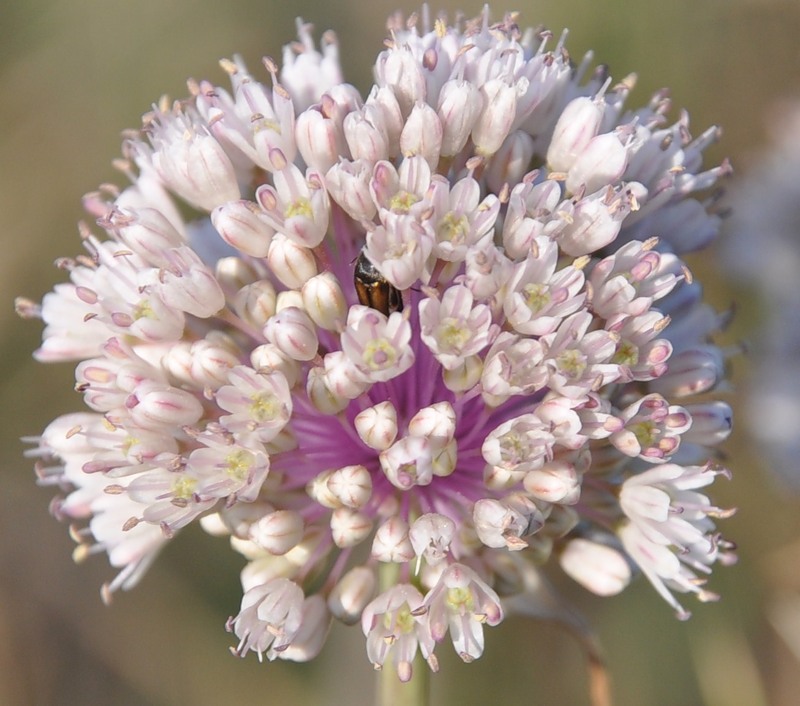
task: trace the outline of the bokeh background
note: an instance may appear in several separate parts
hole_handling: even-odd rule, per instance
[[[372,703],[373,677],[359,628],[336,628],[320,659],[307,665],[236,660],[227,653],[232,638],[223,629],[225,619],[238,611],[240,559],[221,541],[197,531],[182,533],[133,592],[117,595],[111,608],[100,603],[99,586],[114,574],[101,557],[76,567],[67,530],[46,513],[52,490],[38,488],[19,437],[39,433],[53,417],[80,407],[70,365],[42,366],[29,359],[39,340],[41,325],[15,318],[12,298],[19,293],[38,299],[63,277],[52,265],[57,256],[77,254],[81,195],[105,181],[119,181],[110,163],[119,153],[119,132],[139,125],[139,117],[161,94],[183,97],[188,76],[225,83],[217,60],[240,52],[254,68],[265,53],[279,59],[282,45],[294,38],[296,15],[338,34],[346,77],[365,93],[371,82],[371,64],[382,43],[387,13],[418,8],[395,0],[328,2],[309,0],[141,0],[129,3],[88,0],[11,0],[0,7],[0,328],[0,355],[5,366],[0,387],[0,704],[11,706],[113,705],[156,706],[277,703],[364,706]],[[710,587],[724,594],[720,603],[693,607],[693,619],[680,624],[643,579],[614,599],[598,599],[563,581],[563,589],[595,624],[606,652],[618,706],[792,706],[800,696],[800,493],[774,474],[743,423],[725,449],[734,480],[717,482],[713,493],[720,504],[740,508],[722,529],[739,544],[740,564],[716,571]],[[617,78],[636,70],[640,79],[628,105],[644,104],[653,90],[670,85],[676,106],[689,107],[695,134],[714,122],[724,125],[723,141],[707,152],[709,166],[729,156],[737,173],[731,185],[751,174],[770,141],[770,123],[784,102],[800,98],[800,2],[791,0],[538,0],[527,7],[494,7],[495,18],[508,9],[522,9],[522,24],[571,29],[567,46],[575,57],[591,47]],[[584,659],[573,638],[553,625],[510,621],[488,632],[486,654],[476,664],[464,665],[443,645],[441,673],[432,679],[434,704],[522,703],[555,706],[587,703]],[[690,262],[717,308],[737,307],[737,315],[723,342],[733,347],[758,336],[758,323],[771,312],[756,287],[729,272],[717,251]],[[739,406],[748,388],[752,355],[731,360],[734,385],[728,399]],[[431,8],[478,14],[480,1],[437,1]],[[782,473],[800,479],[800,460]]]

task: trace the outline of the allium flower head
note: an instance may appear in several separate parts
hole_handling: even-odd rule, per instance
[[[723,378],[722,357],[709,339],[724,321],[703,300],[681,257],[706,245],[720,223],[701,196],[729,171],[727,164],[704,170],[700,158],[718,130],[691,138],[686,113],[670,123],[665,92],[636,110],[626,108],[633,77],[616,82],[586,59],[574,67],[563,44],[544,31],[520,31],[512,14],[493,25],[488,15],[452,26],[440,18],[431,26],[426,18],[391,19],[389,40],[375,62],[375,84],[365,97],[342,80],[332,35],[317,52],[308,25],[263,82],[238,59],[221,62],[232,86],[191,81],[189,99],[158,103],[123,144],[125,189],[107,187],[84,198],[92,223],[80,225],[86,254],[59,263],[70,276],[37,306],[21,299],[19,309],[46,322],[39,361],[78,360],[75,379],[89,410],[57,418],[36,441],[40,480],[68,490],[53,506],[58,516],[81,522],[79,556],[103,550],[120,571],[105,593],[135,585],[164,544],[192,522],[223,536],[246,558],[241,609],[229,622],[238,653],[305,661],[321,650],[332,618],[363,627],[369,660],[409,680],[416,651],[436,670],[438,644],[448,640],[466,662],[482,655],[485,627],[498,624],[511,607],[536,606],[540,567],[552,563],[600,596],[623,590],[637,565],[681,617],[687,613],[674,594],[713,595],[701,586],[714,563],[733,559],[712,520],[723,513],[703,492],[718,473],[710,451],[731,429],[728,405],[702,397]]]

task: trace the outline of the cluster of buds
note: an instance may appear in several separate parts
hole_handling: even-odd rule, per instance
[[[497,625],[521,600],[536,604],[540,568],[553,563],[595,594],[621,592],[638,567],[680,616],[688,615],[675,594],[714,598],[703,583],[713,564],[734,558],[711,519],[725,515],[702,491],[721,473],[712,449],[730,433],[729,405],[708,397],[724,377],[723,357],[710,338],[726,320],[705,303],[681,256],[709,244],[720,221],[701,198],[730,168],[701,168],[702,151],[718,137],[716,128],[691,138],[686,113],[670,124],[664,91],[639,110],[625,109],[633,77],[614,84],[604,68],[590,70],[590,56],[574,67],[563,44],[545,31],[520,31],[512,14],[493,25],[487,13],[466,23],[393,18],[367,99],[342,79],[332,35],[316,51],[307,25],[299,24],[300,42],[285,49],[282,69],[265,59],[271,83],[256,81],[240,59],[222,62],[233,88],[192,81],[188,100],[160,103],[125,140],[120,168],[132,183],[121,191],[106,186],[84,199],[95,225],[80,226],[87,255],[60,262],[70,279],[45,296],[41,306],[20,299],[20,313],[45,320],[39,361],[79,360],[75,378],[89,410],[56,418],[36,441],[40,480],[69,490],[53,504],[56,515],[78,522],[79,556],[103,550],[119,572],[104,594],[134,586],[165,544],[194,520],[245,556],[241,610],[229,621],[237,653],[304,661],[320,652],[332,618],[363,627],[369,660],[378,668],[388,663],[407,681],[418,651],[435,671],[437,646],[448,637],[466,662],[483,654],[485,626]]]

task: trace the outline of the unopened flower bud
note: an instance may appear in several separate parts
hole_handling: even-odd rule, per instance
[[[350,152],[355,160],[363,160],[373,164],[389,157],[389,144],[386,138],[385,132],[381,129],[380,124],[375,124],[373,116],[368,106],[361,111],[353,112],[347,115],[343,124],[344,135]]]
[[[231,530],[229,526],[218,513],[213,513],[208,515],[202,516],[199,520],[200,525],[205,532],[211,536],[216,537],[226,537],[231,534]]]
[[[551,503],[573,504],[579,500],[581,487],[580,478],[572,464],[558,460],[553,460],[543,465],[540,469],[532,470],[525,475],[523,482],[525,490],[535,497]]]
[[[234,167],[222,146],[215,138],[206,133],[184,129],[184,138],[170,142],[168,148],[155,152],[152,162],[157,171],[167,185],[190,204],[208,212],[223,203],[239,199],[240,192]]]
[[[590,591],[600,596],[609,596],[617,594],[627,586],[631,578],[630,566],[619,550],[580,537],[569,542],[559,558],[561,568],[572,578]]]
[[[357,509],[363,506],[370,499],[372,492],[372,481],[370,472],[362,465],[345,466],[333,472],[328,478],[327,482],[329,490],[340,502],[343,506]]]
[[[191,345],[187,342],[177,342],[167,350],[161,360],[161,365],[169,374],[173,378],[182,383],[189,384],[193,382],[192,377],[192,362]],[[98,408],[93,396],[85,399],[86,403],[92,408],[101,409],[108,408],[101,406]],[[80,365],[75,372],[84,372]]]
[[[354,420],[354,425],[362,441],[372,449],[383,451],[391,446],[397,435],[397,413],[391,402],[384,401],[359,413]]]
[[[405,521],[398,515],[392,515],[377,529],[373,541],[371,553],[373,557],[379,561],[386,562],[404,563],[414,558],[415,552],[409,537],[409,528]]]
[[[395,95],[403,116],[409,115],[414,105],[421,100],[425,100],[427,92],[426,87],[425,71],[413,52],[406,48],[398,46],[397,49],[387,52],[386,58],[375,66],[378,85],[389,87]]]
[[[565,185],[568,193],[576,193],[582,186],[587,194],[591,194],[599,189],[619,180],[624,172],[627,165],[629,149],[619,140],[621,136],[613,132],[598,135],[592,138],[587,145],[578,155],[569,170]]]
[[[362,611],[374,596],[376,585],[375,574],[373,570],[364,566],[357,566],[346,573],[334,587],[328,598],[328,605],[333,615],[347,625],[353,625],[360,620]]]
[[[262,501],[256,501],[249,503],[241,503],[231,508],[227,508],[222,512],[213,513],[199,518],[203,529],[214,536],[232,536],[242,538],[249,538],[251,526],[256,520],[275,510],[270,504]]]
[[[434,452],[432,460],[432,471],[435,476],[444,477],[453,473],[456,467],[458,450],[456,440],[454,439],[449,442],[438,452]]]
[[[346,408],[349,402],[348,398],[337,394],[329,387],[326,381],[325,369],[321,367],[312,367],[307,373],[306,391],[308,398],[317,410],[326,415],[334,415]]]
[[[682,439],[686,442],[710,446],[717,445],[726,439],[732,431],[733,415],[731,408],[728,404],[722,401],[712,401],[685,406],[692,419],[691,427],[682,435]]]
[[[513,469],[496,466],[489,466],[485,469],[483,479],[488,489],[497,490],[509,489],[524,479],[525,472]]]
[[[442,126],[442,137],[441,154],[445,157],[452,157],[459,153],[465,146],[473,127],[482,107],[482,100],[480,92],[475,84],[467,80],[452,79],[443,85],[439,95],[437,112]]]
[[[278,292],[276,300],[276,313],[288,308],[293,307],[299,309],[304,310],[303,299],[301,292],[293,289]]]
[[[146,428],[179,427],[193,424],[199,420],[203,412],[202,404],[195,396],[188,392],[165,385],[152,382],[145,382],[137,387],[126,403],[132,418],[134,422]]]
[[[277,313],[267,322],[264,332],[269,341],[275,345],[286,355],[294,360],[306,362],[311,360],[317,355],[318,342],[315,325],[306,312],[296,307],[289,307]]]
[[[484,109],[479,115],[472,132],[472,138],[478,154],[488,157],[496,153],[500,148],[507,136],[516,116],[516,110],[518,89],[516,85],[510,85],[505,78],[498,77],[487,81],[480,87]]]
[[[388,86],[373,86],[366,103],[374,110],[373,115],[377,113],[380,117],[376,119],[387,137],[387,141],[389,148],[389,158],[396,158],[399,154],[400,136],[405,122],[397,96],[392,88]]]
[[[214,336],[212,332],[206,339],[195,342],[190,348],[191,362],[191,375],[194,382],[210,389],[215,389],[228,382],[228,372],[240,362],[235,353],[235,346],[226,335],[221,334]]]
[[[423,408],[415,414],[409,422],[408,427],[409,434],[426,438],[436,448],[442,448],[452,440],[455,432],[456,416],[452,405],[448,402],[440,402],[431,406]]]
[[[363,374],[347,356],[343,351],[333,351],[325,355],[324,362],[324,381],[328,388],[336,397],[351,400],[356,398],[369,389],[370,383]]]
[[[303,306],[317,326],[332,331],[340,331],[346,321],[348,306],[338,280],[333,272],[324,272],[309,279],[302,287],[302,298]]]
[[[346,153],[346,148],[342,133],[337,125],[318,110],[312,109],[303,111],[297,118],[295,133],[299,151],[308,166],[323,173],[332,167],[337,161],[339,156]]]
[[[574,99],[564,108],[554,129],[553,135],[547,153],[547,161],[551,170],[567,173],[574,163],[577,157],[586,147],[599,131],[605,110],[605,104],[603,100],[582,96]]]
[[[442,374],[444,383],[449,390],[453,392],[464,392],[471,389],[480,381],[483,370],[483,361],[479,355],[473,355],[463,358],[455,368],[451,369],[443,369]]]
[[[302,540],[304,531],[304,522],[299,513],[289,510],[277,510],[262,517],[250,527],[250,538],[261,547],[270,553],[276,555],[283,555],[293,548]]]
[[[219,312],[225,305],[225,296],[214,274],[194,250],[185,245],[170,251],[166,254],[169,264],[158,270],[145,274],[141,283],[143,285],[152,277],[151,285],[157,290],[166,305],[201,318],[207,318]]]
[[[342,507],[342,503],[331,490],[328,485],[328,481],[333,472],[329,470],[321,473],[307,483],[306,488],[307,494],[314,500],[324,507],[331,509],[335,509]]]
[[[620,191],[611,195],[605,189],[581,200],[576,205],[568,223],[558,234],[557,241],[561,249],[568,255],[575,257],[588,254],[600,249],[614,241],[620,230],[623,219],[633,208],[635,202],[626,200],[624,193]]]
[[[250,356],[250,361],[253,368],[259,371],[271,371],[276,370],[282,373],[286,379],[289,389],[293,388],[300,378],[301,371],[301,367],[299,362],[286,356],[278,347],[271,343],[267,343],[257,347],[253,350]]]
[[[288,288],[297,289],[317,273],[317,265],[312,251],[294,242],[281,233],[276,233],[270,244],[267,260],[273,274]]]
[[[365,539],[372,530],[372,519],[353,509],[341,507],[333,511],[330,524],[333,541],[338,547],[343,548],[353,547]]]
[[[165,264],[164,252],[172,248],[185,244],[185,239],[159,210],[152,208],[142,208],[129,212],[119,208],[107,217],[121,241],[134,252],[148,262],[159,267]]]
[[[417,155],[422,156],[433,169],[439,160],[442,136],[442,128],[440,120],[432,107],[424,102],[419,102],[414,107],[406,122],[400,137],[400,145],[401,153],[407,158]]]
[[[254,257],[267,257],[270,243],[275,231],[261,216],[261,210],[256,203],[245,200],[228,202],[214,209],[211,214],[211,221],[223,240],[244,254]]]
[[[724,375],[724,360],[719,350],[713,346],[698,346],[673,354],[669,360],[667,372],[659,378],[650,383],[651,389],[667,397],[685,397],[702,393],[713,388]]]
[[[257,558],[264,558],[264,551],[250,540],[246,540],[236,536],[232,536],[230,541],[232,547],[250,561],[243,569],[240,576],[243,590],[246,592],[255,586],[262,585],[275,578],[287,578],[296,572],[296,564],[290,560],[290,554],[279,556],[270,556],[267,561],[251,561]]]
[[[262,328],[269,318],[275,314],[276,308],[276,294],[273,284],[267,280],[260,280],[242,287],[236,294],[233,301],[234,309],[239,317],[252,326]]]
[[[214,267],[215,276],[223,289],[227,291],[239,289],[258,280],[259,276],[250,263],[237,256],[229,256],[218,259]]]
[[[492,157],[485,172],[485,177],[490,190],[499,194],[505,185],[513,187],[521,182],[524,176],[528,173],[535,150],[535,141],[529,134],[522,130],[515,130],[507,136],[500,148]]]

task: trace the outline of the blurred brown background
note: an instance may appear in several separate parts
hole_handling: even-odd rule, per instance
[[[120,130],[138,126],[140,115],[162,94],[184,96],[187,76],[225,82],[216,60],[240,52],[254,69],[264,53],[279,58],[282,45],[295,37],[295,15],[338,33],[346,76],[364,92],[369,87],[371,62],[383,43],[385,15],[401,6],[396,0],[330,2],[259,0],[140,0],[132,4],[94,0],[5,2],[0,12],[0,207],[4,256],[0,260],[0,344],[7,374],[2,381],[2,490],[0,494],[0,704],[9,706],[99,704],[154,706],[275,703],[365,706],[372,703],[372,673],[358,628],[335,630],[320,660],[307,666],[231,658],[224,620],[238,611],[240,561],[225,544],[198,531],[183,533],[133,592],[118,595],[110,609],[101,604],[98,586],[113,575],[102,557],[74,566],[67,529],[47,515],[52,490],[38,488],[18,437],[39,433],[53,417],[79,407],[70,366],[41,366],[30,361],[42,327],[16,319],[11,302],[17,293],[38,299],[62,277],[51,265],[58,256],[77,254],[81,195],[104,181],[119,181],[109,162],[118,155]],[[615,599],[597,599],[565,583],[564,588],[594,621],[607,651],[618,705],[791,706],[800,695],[800,663],[769,620],[800,642],[800,496],[782,489],[768,472],[741,424],[736,438],[726,446],[734,481],[718,481],[714,498],[740,510],[722,529],[740,545],[740,564],[716,571],[710,587],[724,594],[721,603],[692,607],[693,620],[680,624],[643,579]],[[591,47],[617,78],[635,70],[641,79],[628,105],[638,107],[659,87],[671,86],[676,107],[689,107],[695,134],[714,122],[724,125],[723,141],[708,152],[708,165],[730,156],[739,179],[768,140],[767,117],[778,101],[800,97],[800,4],[795,0],[538,0],[529,8],[493,7],[496,19],[507,9],[522,9],[522,25],[545,24],[557,33],[566,25],[571,31],[567,46],[575,57]],[[443,644],[441,673],[433,678],[434,704],[514,703],[560,705],[587,703],[582,655],[570,637],[552,626],[510,621],[488,632],[486,655],[473,665],[462,665]],[[761,315],[758,299],[724,278],[711,257],[690,264],[709,285],[709,298],[721,309],[737,302],[738,314],[727,341],[744,340]],[[433,2],[432,8],[478,13],[481,2]],[[746,378],[748,360],[733,360],[734,380]]]

